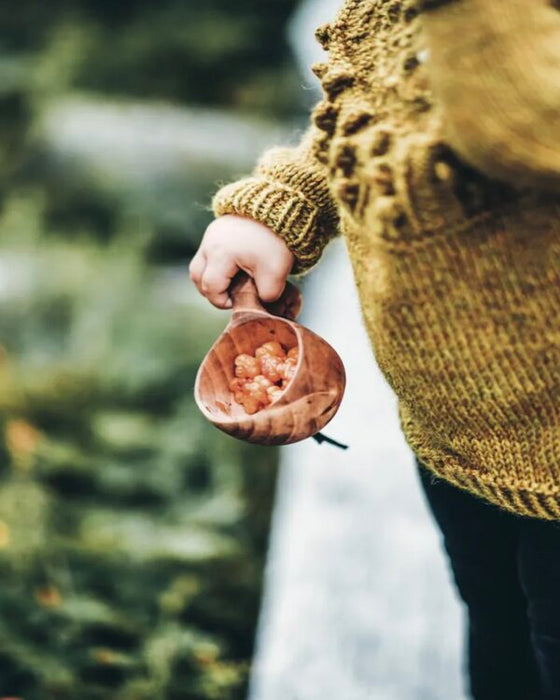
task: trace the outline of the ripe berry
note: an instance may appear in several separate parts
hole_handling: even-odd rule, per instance
[[[298,359],[298,347],[291,348],[287,353],[282,345],[276,341],[269,341],[257,348],[254,356],[244,353],[237,356],[234,361],[234,368],[235,376],[230,382],[229,387],[236,403],[242,405],[247,414],[253,414],[277,400],[287,386],[294,375]]]
[[[287,358],[285,362],[283,367],[282,378],[287,381],[291,380],[295,374],[297,361],[292,358]]]
[[[259,404],[259,402],[251,397],[245,397],[244,402],[243,400],[242,404],[245,410],[249,414],[254,414],[263,407]]]
[[[245,390],[246,380],[241,378],[235,378],[230,381],[229,387],[234,396],[234,400],[238,403],[242,404],[245,396]]]
[[[265,390],[272,386],[272,383],[270,379],[263,375],[258,375],[254,378],[253,382],[260,387],[260,388]]]
[[[299,358],[299,350],[298,346],[294,346],[294,347],[287,351],[287,358],[292,359],[293,359],[297,362]]]
[[[279,387],[275,385],[273,385],[267,389],[267,394],[270,401],[271,402],[272,402],[278,399],[283,392],[283,390]]]
[[[276,341],[270,341],[265,343],[256,350],[255,355],[258,359],[263,355],[271,355],[283,358],[285,357],[285,352],[280,343]]]
[[[247,354],[240,354],[235,359],[235,373],[236,377],[247,378],[253,378],[260,373],[260,369],[259,364],[255,357]]]
[[[266,354],[259,357],[262,374],[266,376],[271,382],[275,383],[281,380],[283,376],[283,362],[280,357]]]

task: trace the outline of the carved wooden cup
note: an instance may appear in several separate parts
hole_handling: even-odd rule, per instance
[[[252,279],[243,273],[236,276],[229,290],[233,303],[233,313],[229,324],[205,357],[197,374],[194,393],[197,405],[206,418],[221,430],[237,438],[262,445],[291,444],[318,433],[334,416],[341,402],[345,387],[345,371],[340,357],[328,343],[310,330],[290,319],[282,318],[269,312],[261,305]],[[247,414],[242,406],[234,401],[229,385],[234,375],[234,358],[241,353],[254,354],[256,348],[268,341],[274,340],[289,348],[298,346],[299,358],[293,378],[279,397],[268,406],[251,415]],[[289,284],[279,303],[270,307],[295,317],[301,305],[301,296],[295,287]]]

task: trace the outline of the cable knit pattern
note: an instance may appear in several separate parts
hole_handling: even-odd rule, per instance
[[[348,0],[333,23],[318,29],[317,38],[329,54],[329,60],[313,67],[324,89],[324,98],[314,110],[311,127],[298,148],[274,149],[263,157],[252,177],[222,188],[214,200],[215,214],[236,213],[263,221],[285,239],[297,258],[296,271],[306,271],[317,262],[326,243],[339,232],[344,234],[375,358],[398,398],[401,424],[410,447],[434,474],[514,513],[553,520],[560,519],[560,204],[556,191],[560,183],[560,49],[560,15],[549,3],[532,0],[424,0],[420,1]]]

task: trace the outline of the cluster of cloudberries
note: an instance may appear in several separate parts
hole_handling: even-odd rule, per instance
[[[265,343],[256,349],[254,356],[244,353],[237,356],[234,361],[234,370],[235,376],[230,383],[230,389],[236,402],[244,407],[245,411],[249,414],[253,414],[266,407],[278,398],[294,376],[298,358],[298,346],[288,349],[284,348],[279,342],[271,341]]]

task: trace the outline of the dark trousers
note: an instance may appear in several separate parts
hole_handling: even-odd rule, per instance
[[[420,481],[429,506],[440,529],[458,591],[468,610],[468,671],[472,697],[476,700],[560,700],[560,523],[517,516],[488,503],[433,476],[420,462],[416,460]]]

